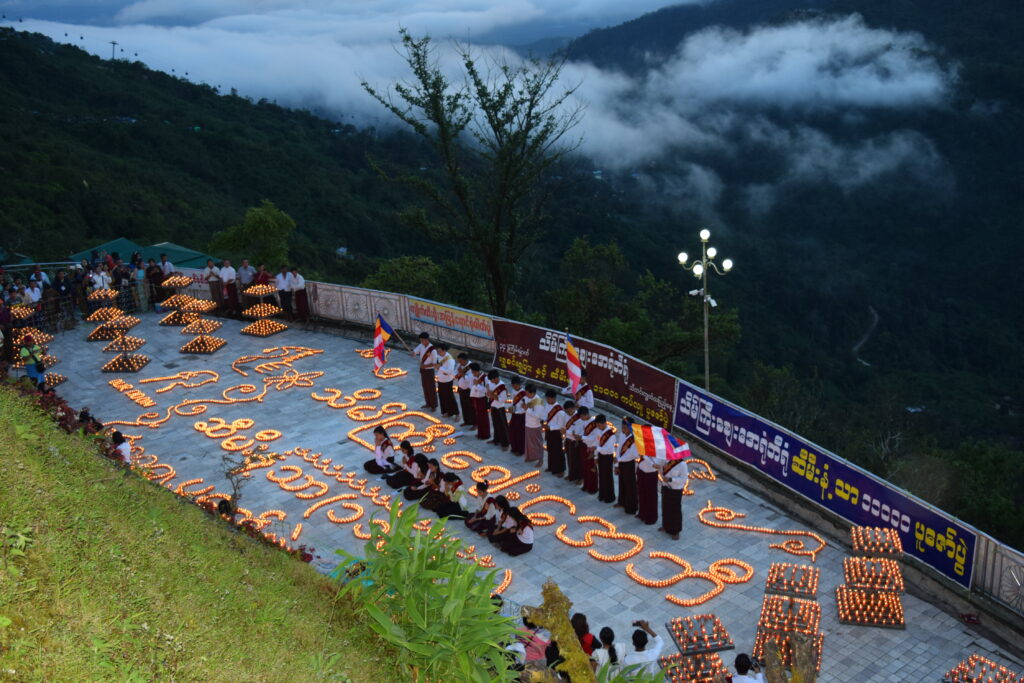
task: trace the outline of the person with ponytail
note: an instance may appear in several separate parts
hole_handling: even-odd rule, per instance
[[[393,445],[384,428],[378,425],[373,431],[375,441],[374,458],[364,463],[364,469],[371,474],[389,474],[395,471],[397,467],[394,462]]]
[[[417,477],[414,476],[415,456],[412,446],[408,440],[403,440],[400,444],[399,449],[402,455],[402,458],[399,469],[385,476],[385,483],[393,489],[400,489],[413,483]]]
[[[599,633],[600,646],[591,653],[591,658],[594,662],[598,671],[607,664],[611,667],[617,667],[621,661],[625,654],[620,646],[614,642],[615,635],[612,629],[608,627],[603,627]]]

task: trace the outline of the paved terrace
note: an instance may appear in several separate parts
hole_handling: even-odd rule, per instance
[[[211,356],[182,355],[178,348],[189,339],[178,327],[160,327],[157,314],[143,314],[131,334],[148,340],[142,350],[152,361],[137,374],[104,374],[99,369],[113,355],[101,352],[106,342],[86,342],[91,323],[60,335],[50,349],[62,361],[53,369],[69,377],[59,391],[76,407],[89,405],[100,420],[136,422],[147,411],[166,417],[170,407],[187,399],[220,399],[227,388],[249,382],[260,391],[270,382],[261,402],[208,403],[204,413],[186,417],[174,413],[157,427],[121,426],[145,451],[175,469],[169,487],[200,478],[190,491],[212,484],[220,491],[229,490],[222,476],[220,438],[210,438],[194,426],[199,421],[252,419],[255,426],[239,431],[245,444],[260,430],[279,430],[281,437],[266,443],[271,453],[292,452],[270,469],[257,469],[244,491],[242,505],[256,517],[268,510],[283,510],[288,516],[266,528],[289,536],[297,523],[303,523],[298,542],[316,548],[315,566],[326,573],[337,563],[336,548],[359,552],[364,542],[353,536],[354,524],[366,524],[371,512],[387,515],[364,494],[353,500],[367,511],[360,521],[340,524],[328,520],[328,509],[341,519],[350,512],[336,505],[321,507],[304,520],[303,513],[313,503],[267,479],[268,472],[282,475],[281,466],[293,465],[327,485],[326,497],[356,492],[346,483],[336,481],[334,465],[365,476],[360,465],[373,454],[347,436],[350,430],[364,428],[358,435],[369,441],[373,421],[354,421],[345,408],[334,408],[310,395],[338,395],[337,404],[361,389],[379,389],[381,397],[356,401],[370,417],[385,403],[399,402],[414,412],[423,401],[413,359],[401,351],[392,352],[392,365],[411,371],[405,376],[384,380],[372,376],[372,363],[355,352],[368,344],[325,333],[292,329],[265,339],[240,335],[241,323],[227,319],[216,334],[228,343]],[[547,501],[528,511],[553,514],[557,524],[537,527],[537,541],[532,553],[511,559],[495,551],[496,567],[512,571],[504,598],[521,604],[538,604],[542,582],[552,577],[589,621],[593,632],[610,625],[620,641],[628,642],[632,619],[645,618],[657,626],[676,616],[711,612],[718,616],[742,652],[752,649],[768,568],[772,562],[802,563],[808,560],[768,546],[790,538],[707,526],[696,515],[708,500],[746,515],[742,523],[778,529],[811,531],[752,491],[721,479],[691,481],[692,496],[684,497],[684,529],[678,542],[569,484],[544,472],[502,492],[517,491],[520,504],[538,495],[553,494],[575,502],[576,515],[599,515],[616,525],[619,532],[641,536],[644,550],[627,561],[601,562],[555,538],[556,526],[565,523],[573,540],[598,526],[578,523],[565,506]],[[974,651],[1019,671],[1022,663],[936,607],[908,594],[903,597],[907,626],[904,631],[844,625],[838,622],[834,588],[843,581],[844,550],[831,539],[815,560],[822,573],[817,600],[821,603],[824,644],[821,680],[866,683],[872,681],[934,681]],[[648,557],[652,550],[672,552],[701,572],[722,558],[735,558],[753,566],[753,577],[745,583],[725,584],[723,591],[698,607],[684,608],[665,600],[666,593],[692,599],[715,587],[706,579],[688,578],[668,588],[644,587],[626,575],[626,564],[633,562],[638,573],[652,580],[669,578],[681,569],[670,561]],[[456,430],[445,445],[443,436],[433,440],[435,458],[457,449],[471,451],[485,464],[506,467],[514,477],[537,471],[517,458]],[[261,375],[253,370],[262,360],[237,365],[248,377],[232,370],[232,361],[282,344],[323,350]],[[175,380],[141,381],[210,369],[218,379],[197,387],[172,386]],[[144,409],[107,383],[122,378],[157,403]],[[629,540],[595,539],[594,550],[612,555],[634,546]],[[294,452],[297,447],[333,460],[323,473]],[[468,534],[460,522],[451,524],[455,532],[480,548],[490,545]],[[437,418],[405,416],[422,433]],[[241,400],[257,395],[234,389],[227,395]],[[192,377],[192,383],[215,378],[211,373]],[[723,659],[730,665],[734,652],[724,652]],[[315,486],[304,491],[310,497],[319,491]],[[408,411],[395,405],[395,417]]]

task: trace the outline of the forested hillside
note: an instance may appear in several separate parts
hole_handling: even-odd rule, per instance
[[[730,157],[706,151],[697,161],[715,169],[725,186],[712,214],[670,189],[686,158],[653,163],[638,172],[603,169],[580,157],[558,169],[548,231],[520,266],[515,315],[610,343],[694,381],[702,377],[700,312],[695,298],[685,295],[695,281],[675,264],[675,252],[695,249],[698,228],[711,226],[721,253],[737,261],[734,273],[711,284],[720,306],[712,312],[712,389],[805,435],[1019,546],[1024,544],[1024,522],[1014,512],[1024,501],[1024,456],[1021,452],[1022,284],[1017,265],[1024,214],[1020,58],[1005,39],[974,50],[970,31],[981,28],[956,16],[946,22],[937,13],[934,42],[947,47],[940,59],[959,62],[959,84],[949,105],[923,112],[889,111],[843,123],[841,113],[773,113],[775,124],[815,126],[841,141],[910,127],[928,137],[942,158],[940,183],[930,183],[899,168],[850,189],[831,183],[790,183],[763,212],[751,213],[745,188],[771,182],[785,171],[779,153],[751,146]],[[263,101],[255,102],[126,62],[103,60],[39,36],[0,30],[0,248],[54,259],[114,236],[146,243],[168,240],[204,250],[215,232],[241,221],[245,209],[267,198],[297,221],[289,257],[313,277],[396,288],[474,308],[485,308],[478,267],[459,244],[432,243],[399,222],[396,213],[415,200],[407,190],[380,177],[370,160],[389,170],[432,173],[430,152],[403,131],[356,128]],[[774,22],[792,15],[792,3],[721,1],[696,8],[676,8],[583,38],[571,45],[569,55],[640,74],[687,34],[711,22]],[[915,3],[879,4],[867,21],[914,24]],[[879,322],[855,354],[852,349],[872,329],[873,309]],[[334,257],[341,245],[351,250],[349,260]]]

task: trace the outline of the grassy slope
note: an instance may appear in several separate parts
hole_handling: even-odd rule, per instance
[[[34,544],[20,566],[25,572],[17,582],[0,571],[0,615],[14,622],[0,631],[0,680],[186,680],[303,681],[307,680],[398,681],[394,651],[377,639],[351,607],[340,603],[333,610],[328,581],[309,566],[236,535],[198,509],[147,482],[117,470],[80,437],[64,435],[42,412],[0,385],[0,525],[33,527]],[[328,665],[332,653],[343,653]]]

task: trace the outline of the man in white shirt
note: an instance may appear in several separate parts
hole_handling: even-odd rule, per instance
[[[293,266],[290,273],[291,277],[291,283],[292,301],[297,319],[306,322],[309,320],[309,313],[308,296],[306,292],[306,285],[304,277],[299,272],[297,267]]]
[[[203,277],[209,287],[211,298],[217,305],[218,310],[222,307],[223,299],[223,285],[220,273],[220,268],[216,266],[212,259],[208,259],[206,266],[203,271]]]
[[[435,346],[431,344],[429,334],[423,331],[419,335],[419,343],[412,353],[415,357],[419,357],[419,367],[422,389],[425,403],[420,410],[428,410],[432,412],[437,408],[437,393],[435,383],[435,369],[437,365],[438,355]]]
[[[682,491],[688,479],[688,468],[684,460],[679,460],[668,462],[663,468],[660,478],[662,485],[661,491],[662,507],[662,526],[658,531],[664,531],[674,540],[678,540],[682,525],[682,513],[681,509]]]
[[[523,387],[523,381],[518,375],[512,375],[510,379],[511,415],[508,421],[510,450],[513,455],[522,456],[525,452],[525,417],[526,409],[525,405],[526,393]]]
[[[615,503],[615,498],[615,448],[617,444],[615,437],[615,430],[611,424],[606,424],[597,438],[595,449],[597,464],[599,501],[607,503]]]
[[[223,284],[224,296],[224,311],[230,314],[235,314],[238,310],[238,300],[237,277],[236,271],[232,266],[230,260],[225,259],[220,270],[220,277]]]
[[[563,429],[571,416],[557,403],[557,391],[550,389],[545,392],[545,403],[541,407],[545,414],[545,437],[548,460],[547,470],[557,477],[563,477],[565,469],[565,460],[563,448]]]
[[[471,362],[470,369],[472,380],[470,395],[473,401],[475,421],[477,429],[477,438],[483,440],[490,438],[490,422],[486,383],[486,376],[477,362]]]
[[[97,267],[93,275],[93,290],[110,289],[111,280],[110,276],[106,271],[104,266],[97,266]]]
[[[580,408],[585,407],[592,411],[594,407],[594,395],[590,386],[587,382],[587,371],[582,368],[580,384],[574,395],[575,402]]]
[[[496,369],[491,369],[487,374],[487,391],[493,430],[493,438],[489,443],[497,446],[504,450],[508,450],[509,446],[507,416],[506,418],[507,388]]]
[[[166,278],[170,276],[175,272],[173,263],[168,260],[166,254],[160,254],[160,266],[162,274]]]
[[[42,294],[39,281],[34,280],[30,280],[28,288],[26,290],[26,295],[29,303],[34,304],[39,302]]]
[[[654,457],[641,457],[636,467],[637,477],[638,510],[637,515],[644,523],[649,525],[658,522],[658,472]]]
[[[752,660],[749,655],[745,653],[741,653],[735,658],[734,667],[737,671],[737,675],[732,676],[733,683],[765,683],[764,675],[760,672],[760,668],[757,662]]]
[[[582,441],[583,433],[587,425],[591,420],[588,409],[584,407],[578,407],[570,419],[565,432],[566,452],[568,463],[567,481],[576,483],[582,479],[583,471],[583,457],[585,448]]]
[[[448,343],[441,342],[436,345],[436,366],[435,375],[437,383],[437,392],[442,416],[453,418],[458,417],[458,407],[454,398],[453,385],[457,370],[457,366],[455,360],[450,353]]]
[[[542,423],[548,412],[542,400],[537,394],[537,387],[531,383],[526,383],[525,390],[524,445],[525,461],[539,467],[543,466],[544,453],[543,446]]]
[[[35,265],[33,272],[29,276],[29,281],[38,281],[41,289],[43,284],[51,284],[48,275],[43,271],[39,265]]]
[[[623,418],[618,436],[619,440],[616,460],[615,471],[618,476],[618,496],[616,507],[622,507],[624,512],[628,514],[635,514],[637,510],[637,494],[636,467],[637,453],[634,435],[632,429],[633,421],[629,418]]]
[[[280,272],[275,277],[275,281],[281,308],[282,308],[288,318],[292,318],[292,277],[286,266],[281,266]]]
[[[627,654],[623,659],[622,663],[624,668],[636,665],[642,665],[642,670],[654,675],[660,671],[658,660],[663,648],[663,640],[651,628],[648,622],[643,620],[633,622],[633,627],[639,627],[632,635],[634,651]]]
[[[473,377],[470,368],[468,353],[462,352],[458,354],[456,362],[456,370],[455,381],[458,388],[459,403],[462,414],[461,426],[475,426],[475,414],[471,392]]]

